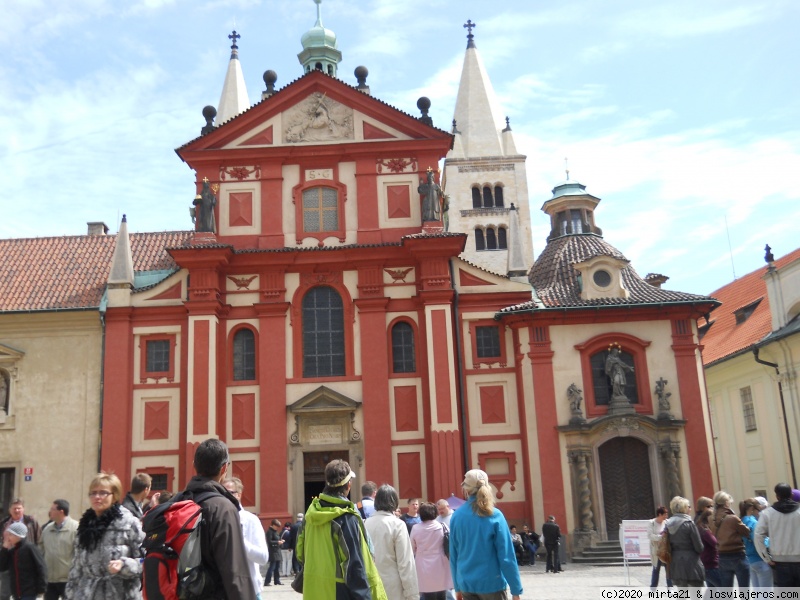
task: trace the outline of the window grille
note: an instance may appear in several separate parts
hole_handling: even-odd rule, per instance
[[[328,377],[345,375],[345,344],[343,303],[341,297],[333,288],[323,286],[312,288],[304,297],[302,303],[303,377]]]
[[[146,343],[146,372],[152,373],[167,372],[170,370],[170,340],[148,340]]]
[[[339,231],[339,221],[338,194],[336,189],[327,187],[318,187],[305,190],[303,194],[303,231],[311,232]]]
[[[252,330],[248,329],[241,329],[234,335],[233,344],[233,380],[240,381],[255,380],[255,336]]]
[[[757,427],[751,389],[749,386],[740,389],[740,396],[741,400],[745,426],[745,431],[748,432],[757,430]]]
[[[500,345],[500,335],[499,326],[478,326],[475,328],[476,338],[476,343],[477,357],[482,358],[502,357]]]
[[[392,327],[392,347],[393,369],[393,373],[416,373],[414,335],[412,326],[406,322],[399,322]]]

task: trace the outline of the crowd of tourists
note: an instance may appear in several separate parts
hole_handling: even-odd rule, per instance
[[[774,487],[776,500],[771,506],[765,497],[756,497],[743,500],[738,505],[738,514],[733,510],[734,500],[726,491],[718,491],[713,498],[699,497],[695,504],[695,515],[691,515],[691,501],[678,495],[670,501],[669,514],[666,507],[659,507],[650,523],[651,560],[653,566],[651,587],[657,587],[661,569],[665,568],[667,586],[687,587],[732,588],[735,582],[739,589],[770,590],[774,588],[800,587],[800,492],[784,482]]]

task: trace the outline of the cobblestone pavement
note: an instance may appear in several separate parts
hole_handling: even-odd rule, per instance
[[[643,589],[650,584],[651,566],[637,566],[629,568],[630,583],[626,575],[626,569],[621,566],[596,567],[566,563],[561,574],[544,573],[544,561],[534,567],[522,566],[520,570],[524,591],[522,598],[533,600],[603,600],[601,593],[603,589],[636,587]],[[301,598],[290,587],[291,578],[282,578],[283,585],[265,587],[262,591],[262,600],[268,600],[272,598],[288,597]],[[660,584],[664,586],[664,575],[662,571]],[[647,597],[645,589],[643,598]]]

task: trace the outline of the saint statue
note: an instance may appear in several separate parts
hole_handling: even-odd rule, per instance
[[[216,233],[216,228],[214,210],[217,200],[210,188],[208,179],[204,178],[202,192],[193,201],[195,211],[194,214],[197,232],[205,232]]]
[[[626,378],[626,371],[633,372],[634,368],[623,361],[620,355],[620,349],[617,345],[612,347],[605,363],[605,372],[612,384],[612,398],[622,398],[627,399],[625,394]]]
[[[443,193],[440,186],[434,180],[434,171],[429,167],[427,171],[427,182],[419,185],[418,192],[423,197],[422,208],[422,221],[441,221],[441,202],[443,197]]]

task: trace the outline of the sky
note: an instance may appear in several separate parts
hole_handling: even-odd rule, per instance
[[[622,251],[641,275],[653,272],[670,276],[666,288],[705,295],[764,264],[764,245],[770,243],[777,258],[798,247],[800,148],[800,79],[797,75],[799,3],[794,0],[507,0],[497,3],[475,0],[322,0],[323,25],[335,32],[343,58],[338,77],[355,86],[354,67],[367,65],[372,95],[416,117],[418,97],[429,96],[434,125],[449,131],[466,44],[466,20],[476,22],[475,41],[500,102],[511,123],[518,151],[526,155],[535,257],[543,250],[550,220],[538,209],[565,176],[565,158],[572,178],[602,200],[594,216],[607,241]],[[317,6],[307,0],[0,0],[4,23],[0,33],[0,155],[4,192],[0,198],[0,238],[85,234],[87,221],[104,221],[115,232],[124,213],[132,232],[191,229],[188,209],[195,194],[194,175],[173,150],[200,134],[203,106],[217,105],[230,53],[230,31],[240,33],[239,54],[251,103],[259,102],[266,69],[277,71],[279,89],[300,77],[300,36],[314,24]]]

